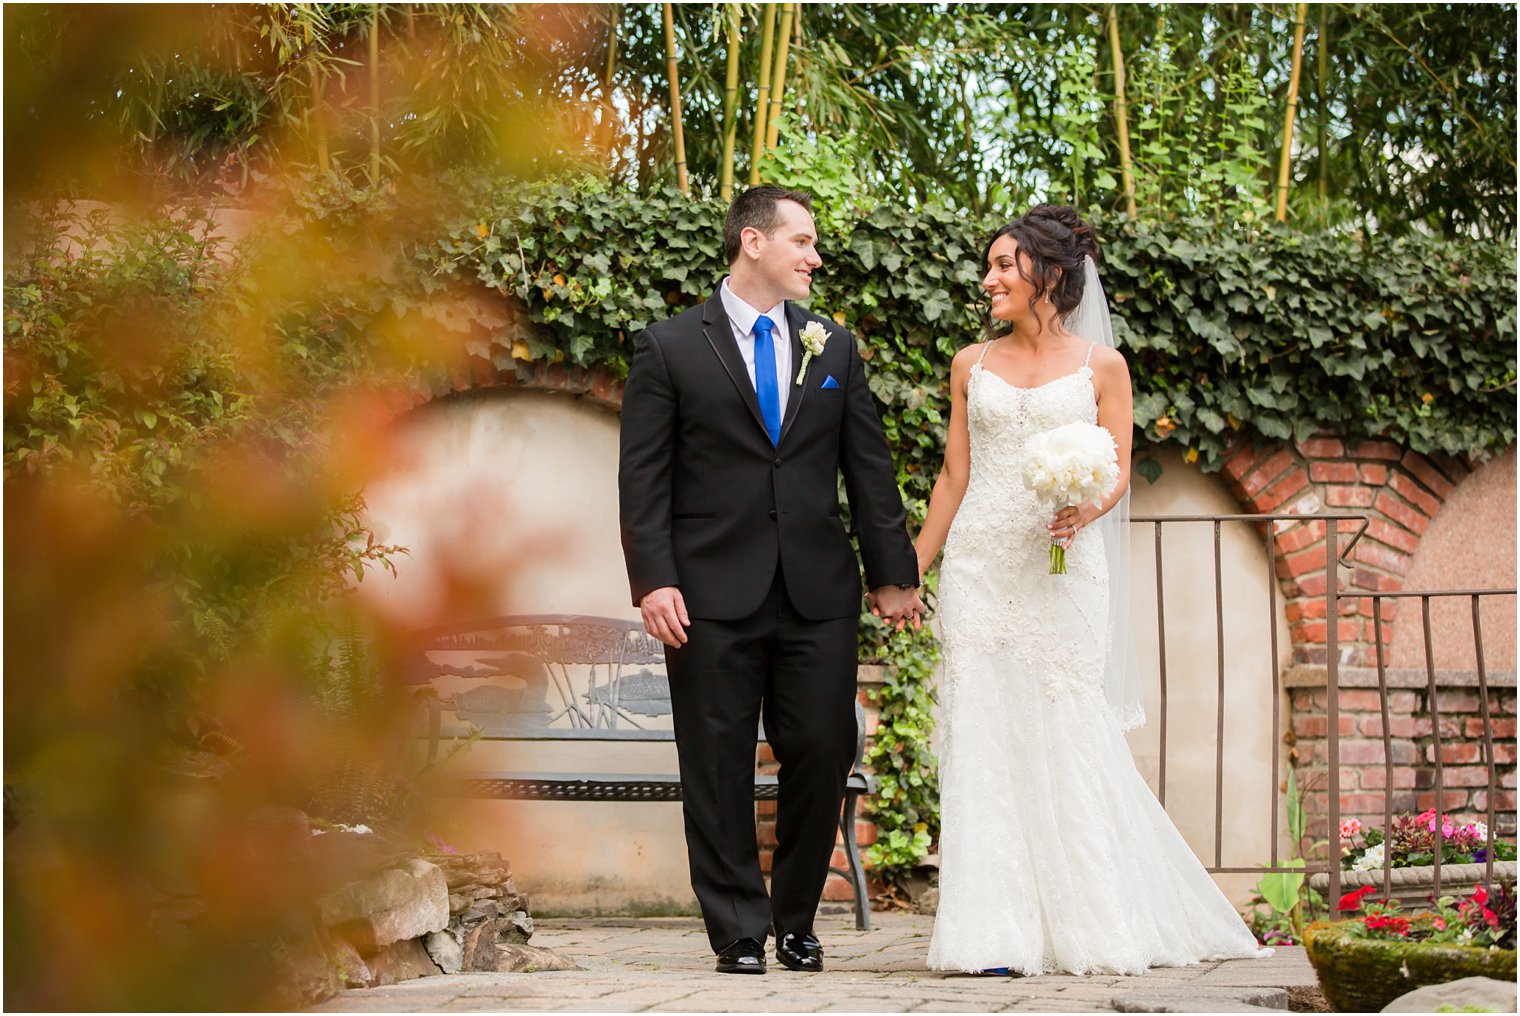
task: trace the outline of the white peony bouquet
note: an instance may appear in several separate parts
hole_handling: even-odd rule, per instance
[[[1098,425],[1075,421],[1035,435],[1029,440],[1021,479],[1043,505],[1053,511],[1063,507],[1091,502],[1100,505],[1120,481],[1116,444],[1108,430]],[[1053,540],[1050,553],[1050,574],[1066,574],[1065,547]]]

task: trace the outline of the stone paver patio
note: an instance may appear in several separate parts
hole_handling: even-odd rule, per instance
[[[700,921],[694,918],[540,919],[531,944],[551,948],[584,969],[526,974],[484,973],[429,977],[380,988],[347,991],[317,1008],[317,1012],[636,1011],[905,1012],[915,1011],[1176,1012],[1285,1010],[1288,987],[1315,985],[1315,977],[1302,948],[1288,948],[1267,959],[1214,962],[1190,968],[1156,969],[1141,977],[1053,976],[1014,978],[948,975],[923,968],[933,918],[904,913],[877,913],[872,932],[856,932],[849,915],[821,916],[817,930],[825,945],[827,970],[818,976],[789,972],[774,962],[765,976],[717,975]]]

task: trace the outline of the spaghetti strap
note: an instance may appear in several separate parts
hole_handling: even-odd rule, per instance
[[[987,352],[989,350],[992,343],[990,341],[983,344],[983,348],[975,366],[979,367],[981,366]]]
[[[1097,344],[1095,342],[1090,344],[1089,349],[1083,365],[1084,368],[1090,368],[1090,362],[1093,350]]]

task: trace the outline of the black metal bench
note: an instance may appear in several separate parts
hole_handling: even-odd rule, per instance
[[[430,696],[428,762],[435,762],[440,741],[478,734],[480,740],[522,742],[674,742],[663,648],[638,622],[583,615],[525,615],[437,627],[420,633],[412,681],[427,685],[444,676],[482,681],[481,686],[446,695]],[[441,781],[443,795],[456,798],[632,802],[681,800],[679,773],[456,771]],[[864,712],[856,702],[856,758],[848,779],[840,824],[848,869],[830,868],[851,884],[856,928],[869,930],[869,900],[854,829],[861,796],[875,791],[875,778],[861,770],[865,741]],[[754,785],[755,800],[775,800],[779,789],[776,775],[756,774]],[[445,726],[441,714],[453,713],[456,723]]]

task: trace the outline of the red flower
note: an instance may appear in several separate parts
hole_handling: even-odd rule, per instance
[[[1351,911],[1361,909],[1363,899],[1376,891],[1374,887],[1369,885],[1345,894],[1341,898],[1338,905],[1338,911]]]
[[[1475,887],[1471,897],[1472,901],[1482,905],[1487,902],[1487,895],[1486,890],[1482,885]]]
[[[1392,935],[1401,936],[1407,936],[1410,929],[1410,922],[1403,917],[1379,915],[1369,915],[1363,919],[1365,926],[1369,931],[1382,932]]]

